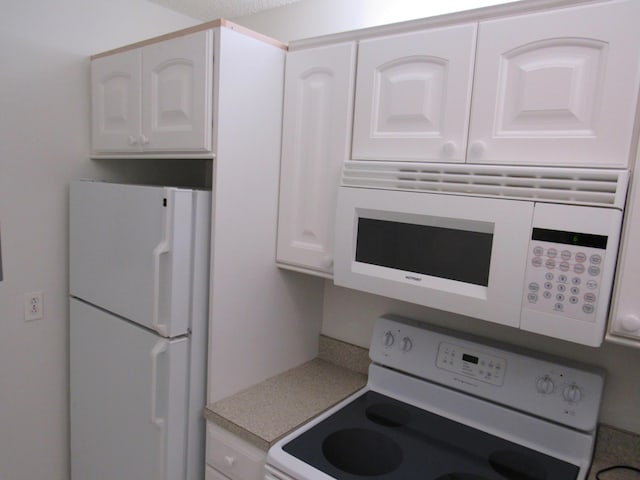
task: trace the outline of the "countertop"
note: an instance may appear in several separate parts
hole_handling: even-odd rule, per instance
[[[224,428],[266,452],[278,440],[366,385],[366,375],[369,362],[367,350],[323,336],[320,341],[320,353],[318,358],[274,377],[228,398],[207,406],[204,412],[206,419]],[[599,425],[594,460],[587,480],[596,480],[596,473],[604,468],[615,465],[627,465],[640,468],[640,436],[605,425]],[[615,470],[601,474],[601,480],[640,480],[640,473],[624,470]]]

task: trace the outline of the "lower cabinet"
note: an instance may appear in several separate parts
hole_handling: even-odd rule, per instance
[[[206,469],[205,480],[261,480],[265,477],[263,470],[267,452],[260,449],[221,427],[207,421],[206,456]]]

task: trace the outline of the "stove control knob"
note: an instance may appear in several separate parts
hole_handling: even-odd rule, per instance
[[[387,331],[383,336],[383,342],[384,346],[389,347],[393,345],[395,341],[395,337],[391,331]]]
[[[413,343],[410,337],[404,337],[402,340],[402,351],[407,352],[409,352],[413,347]]]
[[[563,392],[563,396],[565,400],[571,403],[577,403],[581,400],[582,396],[582,392],[579,386],[575,385],[576,384],[571,384],[565,388]]]
[[[537,380],[536,384],[536,388],[539,393],[546,394],[551,394],[555,390],[555,386],[553,380],[549,375],[545,375]]]

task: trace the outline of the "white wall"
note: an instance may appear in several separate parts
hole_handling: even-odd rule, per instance
[[[234,21],[267,35],[285,42],[305,38],[421,18],[509,2],[515,0],[451,0],[443,1],[405,0],[302,0],[297,3],[234,19]]]
[[[0,480],[68,479],[68,424],[67,217],[67,186],[71,179],[95,175],[110,176],[119,168],[107,164],[101,165],[89,161],[89,76],[88,55],[197,23],[194,19],[177,14],[143,0],[3,0],[0,21],[0,218],[4,279],[0,284]],[[25,323],[22,314],[23,292],[42,291],[44,295],[44,319]]]
[[[370,342],[373,324],[376,317],[385,313],[394,313],[473,333],[492,337],[504,341],[602,366],[608,371],[607,382],[601,417],[602,422],[624,429],[640,433],[640,416],[637,409],[640,404],[637,369],[640,364],[640,351],[610,344],[597,349],[581,346],[492,324],[487,322],[435,311],[415,305],[333,286],[332,282],[326,281],[325,286],[322,333],[366,348]],[[480,1],[420,2],[409,0],[303,0],[298,3],[250,16],[238,18],[234,21],[284,41],[310,37],[444,13],[443,8],[454,10],[480,7]],[[490,0],[483,5],[504,2]]]

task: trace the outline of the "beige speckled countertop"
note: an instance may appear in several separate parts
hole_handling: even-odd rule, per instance
[[[265,451],[279,439],[363,387],[366,383],[366,374],[369,362],[367,350],[326,337],[321,337],[319,358],[276,376],[228,398],[207,406],[204,413],[207,420],[219,425]],[[587,480],[596,480],[596,473],[603,468],[614,465],[629,465],[640,469],[640,436],[600,424],[598,432],[593,464]],[[601,474],[601,480],[640,480],[640,473],[624,470],[617,470]]]
[[[207,420],[219,425],[265,451],[279,439],[363,387],[367,380],[366,373],[369,363],[368,350],[325,337],[320,338],[320,357],[206,407],[204,413]]]

